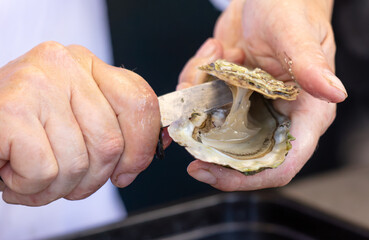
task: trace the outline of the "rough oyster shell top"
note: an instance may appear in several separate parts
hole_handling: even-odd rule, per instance
[[[274,99],[281,98],[287,100],[295,100],[299,92],[298,86],[292,85],[287,85],[283,82],[275,79],[275,78],[265,71],[259,68],[256,68],[252,70],[242,66],[222,60],[218,60],[214,62],[207,65],[201,66],[198,68],[200,69],[207,72],[207,73],[216,77],[232,85],[253,90],[263,95],[268,98]]]
[[[206,112],[194,112],[190,118],[183,117],[171,124],[168,130],[174,141],[185,147],[195,157],[201,160],[229,167],[248,174],[256,173],[268,168],[277,168],[284,160],[286,155],[291,147],[290,141],[292,137],[289,133],[290,123],[289,119],[275,111],[267,98],[272,99],[281,98],[287,100],[295,100],[298,94],[298,87],[291,85],[287,85],[280,81],[276,80],[268,73],[260,69],[249,70],[241,66],[221,60],[215,62],[199,68],[218,78],[227,82],[232,92],[233,98],[232,106],[226,106]]]

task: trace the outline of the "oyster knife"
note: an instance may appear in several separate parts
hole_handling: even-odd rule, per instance
[[[216,80],[178,91],[172,92],[158,97],[160,109],[162,127],[165,127],[169,125],[174,121],[179,119],[181,117],[190,117],[193,112],[202,111],[206,111],[218,107],[220,107],[232,102],[232,94],[228,86],[221,80]]]

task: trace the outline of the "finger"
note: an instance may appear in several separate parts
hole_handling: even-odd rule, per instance
[[[314,149],[311,145],[315,146],[317,140],[308,135],[305,139],[310,140],[308,144],[292,142],[294,151],[290,150],[291,151],[284,162],[280,166],[275,169],[268,169],[254,175],[246,176],[242,173],[232,169],[227,168],[217,165],[204,162],[198,160],[191,163],[188,167],[187,171],[191,176],[200,181],[207,183],[216,188],[223,191],[246,191],[282,186],[286,185],[295,175],[302,166],[304,164],[299,161],[299,157],[302,157],[300,153],[309,154],[313,153]],[[299,148],[300,152],[294,152],[299,144],[305,145],[305,149]],[[300,156],[291,158],[292,154],[297,154]]]
[[[230,48],[224,51],[222,45],[219,40],[213,39],[208,39],[197,52],[194,57],[189,60],[182,71],[179,77],[179,83],[177,86],[177,90],[187,88],[192,86],[198,84],[205,82],[207,78],[207,74],[204,72],[198,69],[199,66],[211,63],[218,59],[222,59],[239,64],[243,64],[245,60],[245,55],[242,49],[238,48]]]
[[[67,47],[72,54],[80,58],[79,64],[83,66],[86,71],[80,68],[70,69],[71,73],[75,78],[72,83],[71,104],[74,115],[83,134],[84,141],[88,152],[89,164],[88,170],[78,185],[64,198],[71,199],[79,199],[86,198],[100,188],[110,177],[120,158],[124,148],[124,142],[122,132],[114,111],[94,80],[92,74],[93,69],[95,66],[92,62],[95,57],[89,50],[79,46],[72,45]],[[109,78],[109,72],[104,70],[104,78]],[[81,173],[78,169],[83,169],[84,165],[76,169],[76,174]]]
[[[31,206],[39,206],[47,204],[68,194],[76,187],[87,172],[89,164],[87,151],[81,131],[69,105],[69,99],[65,99],[66,104],[59,105],[63,109],[55,109],[44,125],[45,130],[47,134],[53,151],[58,164],[59,170],[58,175],[54,181],[44,190],[35,194],[26,195],[8,191],[3,194],[4,198],[8,202]],[[59,95],[59,101],[62,99]]]
[[[235,63],[241,65],[243,65],[245,61],[245,55],[244,51],[240,48],[231,48],[224,50],[224,52],[223,59],[227,60],[227,61]]]
[[[246,176],[238,171],[212,164],[203,162],[198,160],[191,163],[188,168],[189,174],[198,180],[209,184],[218,189],[225,191],[242,191],[281,186],[286,185],[297,173],[311,156],[314,151],[320,136],[327,128],[333,120],[335,115],[335,104],[330,104],[314,98],[304,92],[298,101],[303,101],[299,104],[306,106],[297,108],[291,105],[287,107],[284,105],[284,114],[290,114],[292,122],[291,129],[291,134],[297,138],[292,143],[292,148],[289,152],[285,160],[280,166],[275,169],[271,169],[265,170],[255,175],[250,176]],[[287,104],[285,100],[279,103]]]
[[[225,191],[235,191],[240,185],[243,177],[241,173],[237,171],[228,169],[221,166],[201,161],[202,160],[195,160],[189,164],[187,170],[190,175],[197,180],[208,184],[220,190]]]
[[[0,175],[6,186],[2,197],[6,199],[8,191],[24,194],[32,194],[44,190],[56,177],[58,173],[58,166],[49,142],[42,125],[38,120],[32,117],[27,117],[23,120],[17,116],[11,116],[3,110],[0,114],[2,117],[0,121],[0,150],[0,160],[8,162],[0,170]],[[16,110],[12,106],[10,109]]]
[[[295,27],[297,28],[291,27],[291,29],[283,29],[276,39],[273,39],[273,48],[276,49],[280,62],[286,70],[291,69],[294,77],[304,90],[316,97],[329,102],[341,102],[347,97],[347,93],[341,81],[334,75],[332,65],[332,55],[335,53],[331,53],[327,56],[324,52],[321,44],[324,39],[330,40],[325,45],[325,51],[331,52],[334,47],[327,47],[327,45],[334,45],[332,32],[325,33],[327,34],[322,40],[312,34],[305,28]],[[276,29],[272,31],[278,31],[278,24]],[[292,65],[287,64],[292,62]]]
[[[218,19],[215,26],[214,30],[214,34],[215,38],[220,40],[224,45],[225,49],[232,48],[238,45],[239,40],[243,38],[243,32],[239,29],[242,29],[242,11],[240,11],[244,8],[245,0],[240,0],[238,1],[234,0],[230,1],[229,5],[225,11],[221,15]]]
[[[93,65],[93,75],[95,80],[111,105],[118,118],[119,122],[124,138],[124,151],[113,173],[111,179],[114,184],[119,187],[124,187],[130,184],[140,172],[144,170],[150,163],[154,156],[160,129],[160,117],[158,101],[156,95],[146,81],[136,74],[125,69],[110,66],[95,58]]]
[[[336,45],[331,43],[335,42],[334,41],[334,34],[332,33],[333,34],[328,34],[321,44],[323,53],[325,54],[329,66],[332,71],[335,72],[335,61]]]
[[[221,44],[218,40],[212,39],[208,39],[201,47],[197,52],[194,57],[191,58],[186,64],[179,77],[179,83],[177,86],[177,90],[185,88],[198,84],[203,83],[206,79],[207,74],[204,72],[198,69],[199,66],[210,63],[218,59],[222,58],[223,54],[223,49]]]
[[[303,127],[305,129],[307,130],[303,132],[307,132],[314,133],[316,138],[320,137],[327,129],[331,125],[335,118],[336,114],[336,104],[332,103],[328,103],[324,101],[317,99],[308,94],[303,90],[296,101],[290,101],[278,100],[273,102],[274,107],[282,114],[290,117],[292,124],[292,129],[296,128],[296,136],[300,134],[302,139],[304,135],[301,135]],[[300,130],[298,123],[307,124],[305,128],[302,125]]]

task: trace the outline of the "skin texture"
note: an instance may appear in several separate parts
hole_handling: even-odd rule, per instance
[[[115,185],[122,187],[129,185],[141,171],[149,165],[154,154],[159,132],[160,122],[157,98],[154,92],[140,76],[127,70],[110,66],[104,63],[82,46],[63,46],[54,42],[45,42],[0,69],[0,175],[5,184],[0,182],[4,200],[9,203],[38,206],[63,198],[75,200],[87,197],[97,190],[110,178]],[[188,172],[195,178],[224,191],[248,190],[286,185],[306,162],[316,147],[317,141],[334,119],[336,105],[330,102],[342,102],[347,96],[343,86],[333,73],[335,48],[332,30],[329,22],[332,5],[332,1],[310,0],[233,0],[230,6],[219,19],[215,31],[215,39],[208,40],[186,66],[181,74],[178,89],[185,88],[204,81],[205,74],[197,70],[197,66],[222,58],[240,64],[263,68],[281,80],[291,80],[287,62],[293,60],[292,73],[303,89],[297,101],[293,102],[275,101],[276,109],[292,118],[291,133],[297,138],[284,164],[276,169],[264,171],[254,176],[245,176],[239,172],[196,160],[189,165]],[[170,140],[164,131],[164,146],[170,145]]]
[[[218,20],[214,33],[214,39],[207,40],[194,57],[189,61],[180,75],[178,89],[189,87],[204,81],[204,74],[195,68],[200,65],[209,63],[219,58],[223,58],[252,67],[260,67],[267,71],[280,80],[289,81],[295,80],[302,87],[297,101],[289,102],[281,100],[274,101],[275,109],[292,119],[291,133],[296,139],[292,144],[292,148],[286,158],[285,162],[276,169],[269,169],[252,176],[246,176],[237,171],[197,160],[193,161],[188,167],[188,173],[197,180],[207,183],[218,189],[225,191],[243,191],[282,186],[290,182],[311,156],[315,149],[319,139],[333,121],[335,117],[336,107],[335,103],[343,101],[347,96],[344,86],[334,74],[334,67],[335,45],[330,21],[332,5],[332,1],[310,0],[233,0],[228,8]],[[292,65],[287,64],[292,59]]]
[[[136,74],[128,70],[107,65],[85,48],[75,45],[66,47],[54,42],[45,42],[0,69],[0,161],[0,175],[6,185],[1,184],[4,200],[9,203],[37,206],[47,204],[59,198],[64,198],[73,200],[86,198],[100,188],[110,178],[117,187],[124,187],[130,184],[140,172],[148,166],[154,154],[160,127],[160,116],[157,97],[146,81]]]

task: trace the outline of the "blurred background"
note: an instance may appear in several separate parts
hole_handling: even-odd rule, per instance
[[[178,0],[174,1],[160,0],[153,1],[147,0],[124,1],[108,0],[108,5],[111,27],[115,65],[124,67],[134,71],[144,77],[153,88],[158,96],[174,90],[177,82],[178,75],[187,61],[207,38],[211,37],[215,22],[220,13],[209,1],[189,0]],[[333,22],[337,45],[337,55],[336,68],[338,77],[342,80],[347,89],[349,97],[345,102],[338,105],[337,119],[321,139],[314,155],[295,178],[300,179],[319,173],[344,167],[349,164],[368,164],[369,150],[369,126],[368,99],[366,73],[369,61],[369,1],[361,0],[341,1],[337,0],[334,9]],[[166,157],[162,160],[154,159],[153,163],[128,187],[120,190],[122,197],[129,212],[145,209],[151,207],[206,194],[218,191],[191,178],[186,171],[187,166],[193,159],[183,148],[174,143],[166,151]]]
[[[148,0],[120,1],[109,0],[108,5],[112,37],[114,61],[116,66],[121,66],[134,71],[147,80],[158,96],[175,90],[179,74],[187,61],[196,51],[206,39],[212,36],[212,31],[217,18],[220,13],[209,1],[187,0],[178,0],[174,1],[160,0],[152,1]],[[207,185],[199,182],[190,177],[186,171],[187,166],[193,159],[184,148],[172,143],[170,147],[166,150],[164,159],[154,159],[151,165],[129,186],[120,191],[128,211],[135,211],[189,197],[216,191]]]

